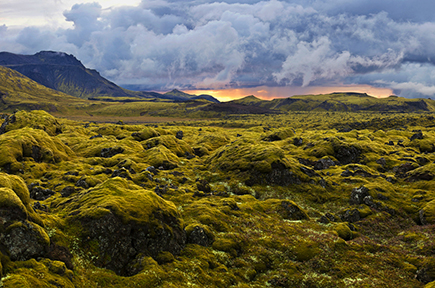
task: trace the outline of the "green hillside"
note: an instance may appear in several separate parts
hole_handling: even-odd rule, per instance
[[[278,98],[270,101],[258,99],[254,96],[248,96],[244,98],[232,101],[236,103],[286,111],[333,111],[350,112],[367,111],[412,112],[420,111],[423,112],[430,112],[435,111],[435,101],[426,99],[409,99],[395,96],[391,96],[387,98],[376,98],[366,94],[356,93],[331,93],[333,94],[310,95],[293,96],[288,98]]]
[[[76,108],[80,108],[90,104],[89,102],[46,87],[37,83],[16,71],[2,66],[0,66],[0,108],[2,112],[11,112],[16,109],[35,110],[43,110],[53,112],[64,112]]]

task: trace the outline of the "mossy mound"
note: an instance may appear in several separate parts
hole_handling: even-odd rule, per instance
[[[146,127],[141,130],[142,131],[132,133],[132,135],[131,135],[135,140],[142,141],[147,140],[151,138],[160,136],[160,133],[150,127]]]
[[[128,138],[119,140],[114,136],[104,136],[93,139],[87,139],[83,137],[78,138],[81,140],[73,145],[71,145],[73,150],[78,156],[87,157],[97,157],[110,158],[118,154],[132,154],[137,153],[143,150],[143,147],[138,142]]]
[[[0,224],[0,244],[5,249],[1,251],[7,254],[13,261],[18,260],[27,260],[36,257],[41,257],[47,253],[50,241],[44,229],[36,223],[43,225],[40,217],[38,216],[30,205],[30,201],[29,192],[23,180],[17,176],[0,173],[0,219],[2,220]]]
[[[207,133],[205,134],[200,136],[197,142],[198,146],[199,147],[203,147],[207,149],[209,151],[213,151],[222,146],[227,144],[231,141],[227,135],[220,133]]]
[[[157,146],[142,152],[139,155],[143,162],[147,163],[152,166],[157,168],[170,169],[177,168],[180,161],[178,157],[167,148],[164,146]]]
[[[140,261],[143,256],[157,257],[162,250],[175,254],[179,254],[185,243],[185,233],[182,228],[176,208],[172,203],[164,200],[153,192],[144,189],[122,178],[116,177],[106,181],[90,190],[79,194],[72,202],[66,201],[64,211],[68,213],[70,222],[74,225],[79,225],[85,228],[82,232],[83,246],[91,245],[95,240],[98,248],[94,251],[96,259],[95,264],[112,270],[121,275],[133,275],[141,271]]]
[[[0,173],[0,216],[3,220],[3,225],[12,221],[22,221],[28,219],[38,224],[42,225],[42,221],[31,206],[31,203],[28,189],[25,183],[21,177],[13,175],[9,175],[4,173]]]
[[[0,167],[4,167],[5,170],[10,173],[15,173],[23,167],[19,162],[29,158],[36,162],[57,163],[61,161],[70,159],[74,154],[69,147],[68,147],[56,138],[49,136],[46,132],[31,128],[26,127],[21,129],[13,130],[0,136],[0,153],[2,156],[0,160]]]
[[[260,211],[273,211],[277,213],[283,217],[283,219],[292,220],[308,220],[309,218],[308,214],[293,201],[289,200],[267,199],[268,200],[258,202],[253,206]]]
[[[266,135],[262,140],[267,141],[275,141],[284,140],[295,135],[293,129],[289,128],[281,128]]]
[[[421,223],[421,224],[425,225],[430,224],[435,224],[435,200],[432,200],[423,207],[419,212],[419,219]]]
[[[34,259],[29,259],[31,260],[15,262],[14,266],[11,270],[12,273],[2,279],[2,287],[33,287],[37,288],[48,287],[59,287],[70,288],[77,287],[72,283],[73,272],[65,267],[64,263],[47,259],[42,259],[41,261],[37,261]]]
[[[179,157],[183,157],[191,155],[195,154],[194,153],[194,151],[185,141],[177,139],[175,136],[171,135],[165,135],[158,137],[154,137],[146,141],[142,142],[143,147],[146,149],[150,149],[154,147],[159,147],[157,146],[161,145],[165,147],[173,153]]]
[[[7,223],[8,221],[15,220],[23,220],[27,219],[27,210],[22,201],[12,189],[4,187],[0,188],[0,214],[4,220],[3,221]]]
[[[42,110],[34,110],[29,112],[23,111],[19,111],[11,115],[5,120],[0,128],[0,134],[6,133],[6,132],[27,127],[31,128],[45,131],[49,136],[54,136],[62,132],[62,127],[55,117],[46,112]]]
[[[267,184],[286,185],[300,183],[299,173],[298,169],[294,169],[299,164],[292,163],[286,158],[283,150],[276,146],[252,140],[240,139],[229,145],[220,148],[210,155],[206,162],[211,169],[217,168],[223,171],[230,172],[241,173],[245,174],[245,180],[248,185],[261,184]]]
[[[340,238],[347,241],[353,239],[357,236],[357,233],[351,230],[347,224],[345,223],[339,223],[335,225],[334,230]]]
[[[282,163],[285,167],[289,167],[290,163],[285,158],[284,151],[278,147],[244,139],[240,139],[227,146],[220,148],[213,153],[205,162],[211,166],[216,167],[224,171],[243,171],[254,170],[263,173],[269,173],[273,170],[272,163]]]

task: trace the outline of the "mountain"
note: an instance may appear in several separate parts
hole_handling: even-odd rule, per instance
[[[0,65],[13,69],[19,72],[33,80],[49,88],[57,90],[73,96],[85,99],[92,97],[110,96],[117,97],[130,97],[153,98],[161,94],[154,93],[130,91],[122,88],[102,77],[96,70],[88,69],[78,60],[72,55],[60,52],[46,51],[42,51],[33,55],[20,55],[7,52],[0,52]]]
[[[199,96],[186,93],[176,89],[174,89],[168,92],[159,97],[161,98],[173,100],[178,101],[194,100],[203,99],[210,101],[210,102],[219,103],[220,101],[213,97],[214,96],[204,94],[200,95]]]
[[[363,93],[331,93],[333,94],[307,95],[294,96],[286,98],[281,98],[270,100],[262,100],[252,95],[239,99],[230,101],[235,104],[241,104],[283,111],[331,111],[352,112],[367,111],[411,112],[424,111],[428,112],[435,111],[435,101],[428,99],[409,99],[396,96],[392,96],[385,98],[376,98]]]
[[[17,71],[35,81],[49,88],[77,97],[85,99],[89,98],[102,100],[115,101],[106,97],[127,97],[151,99],[166,99],[174,101],[182,101],[200,99],[204,99],[216,103],[220,102],[217,99],[209,95],[191,95],[175,89],[169,92],[162,94],[156,92],[136,91],[125,89],[108,80],[103,77],[95,70],[86,68],[78,59],[71,55],[62,52],[42,51],[33,55],[22,55],[5,52],[0,52],[0,65]]]

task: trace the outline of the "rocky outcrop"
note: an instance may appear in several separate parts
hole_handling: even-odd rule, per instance
[[[157,257],[161,251],[165,251],[176,255],[180,253],[186,243],[186,235],[178,218],[178,214],[173,204],[164,200],[153,192],[145,190],[123,178],[115,177],[106,181],[85,193],[80,194],[72,201],[66,201],[64,209],[69,212],[69,220],[72,225],[78,225],[84,228],[82,236],[84,248],[96,242],[98,247],[95,257],[95,265],[113,270],[117,274],[127,276],[134,275],[142,270],[141,259],[145,256]]]
[[[6,174],[0,173],[0,247],[4,247],[3,254],[5,250],[12,261],[25,261],[32,258],[43,257],[48,251],[50,240],[46,232],[40,225],[43,225],[41,220],[36,214],[30,204],[29,192],[23,181],[20,177]]]

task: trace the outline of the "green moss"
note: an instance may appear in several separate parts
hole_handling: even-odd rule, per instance
[[[231,145],[220,148],[213,153],[206,161],[210,166],[219,168],[225,171],[231,171],[238,170],[242,171],[253,170],[263,173],[268,173],[272,171],[272,163],[278,161],[288,168],[290,164],[284,155],[284,151],[274,145],[256,142],[252,140],[241,139],[233,142]]]
[[[423,207],[421,212],[420,213],[420,219],[423,218],[427,224],[435,224],[435,200],[432,200]]]
[[[26,208],[19,197],[17,195],[12,189],[4,187],[3,187],[1,188],[0,189],[0,209],[11,210],[16,210],[20,211],[20,214],[26,218],[27,218],[27,212]]]
[[[101,157],[103,149],[112,149],[119,150],[119,156],[137,153],[143,150],[142,145],[136,141],[130,138],[119,140],[112,136],[106,137],[101,137],[90,140],[82,138],[74,145],[71,145],[72,149],[81,157]]]
[[[99,218],[111,212],[119,217],[126,223],[133,221],[137,223],[149,224],[154,212],[161,211],[166,215],[170,215],[174,217],[179,216],[173,203],[164,200],[153,192],[144,189],[131,182],[119,177],[115,177],[107,180],[86,192],[79,194],[76,203],[66,206],[65,210],[70,212],[75,211],[79,212],[73,217],[84,218]]]
[[[22,262],[16,262],[16,268],[12,271],[6,277],[2,278],[3,286],[1,287],[34,287],[38,288],[53,287],[59,287],[72,288],[76,286],[71,281],[73,273],[65,268],[65,272],[61,274],[57,273],[59,270],[52,267],[62,266],[58,261],[53,261],[45,259],[39,262],[34,259]]]
[[[164,146],[158,146],[142,152],[138,156],[146,163],[157,168],[162,167],[166,169],[172,169],[178,166],[179,162],[179,158],[167,148]]]
[[[216,150],[216,149],[225,145],[230,142],[230,140],[228,136],[222,133],[218,133],[214,132],[216,133],[207,133],[201,136],[196,144],[200,144],[199,145],[207,148],[207,150],[212,151]]]
[[[263,140],[268,141],[275,141],[284,140],[295,135],[293,129],[289,128],[280,128],[270,133],[263,138]]]
[[[184,141],[182,140],[178,140],[175,136],[171,135],[164,135],[159,137],[155,137],[146,141],[142,142],[143,148],[148,149],[162,145],[168,149],[173,153],[179,157],[183,157],[186,156],[186,153],[193,155],[194,153],[193,149]]]
[[[221,207],[218,206],[214,203],[208,200],[204,199],[205,200],[196,201],[196,203],[190,205],[184,209],[184,213],[188,218],[190,223],[187,227],[191,225],[197,225],[198,223],[203,224],[201,227],[209,227],[218,232],[226,232],[230,229],[228,223],[230,220],[229,216],[225,214],[221,211]]]
[[[168,263],[174,262],[175,260],[174,256],[170,252],[164,251],[162,251],[157,255],[156,260],[160,265]]]
[[[32,157],[34,161],[40,162],[55,163],[65,160],[68,160],[75,155],[69,148],[56,138],[49,136],[46,132],[25,127],[2,135],[0,135],[0,153],[3,155],[0,160],[0,167],[11,166],[11,172],[15,172],[19,169],[12,169],[15,167],[20,167],[18,162],[23,160],[25,158]]]
[[[140,131],[132,134],[132,135],[136,140],[140,141],[147,140],[151,138],[160,136],[160,133],[150,127],[145,127]]]
[[[347,241],[353,239],[357,236],[357,233],[353,231],[350,230],[349,226],[345,223],[339,223],[334,226],[334,230],[340,238]]]
[[[238,254],[238,250],[240,250],[240,246],[235,240],[231,239],[224,239],[220,238],[222,239],[218,239],[213,242],[212,247],[214,249],[228,253],[234,257]]]
[[[18,176],[5,174],[0,172],[0,185],[1,189],[0,198],[0,207],[4,207],[7,209],[17,208],[20,211],[22,211],[23,215],[27,215],[31,221],[43,225],[41,218],[37,215],[31,206],[29,192],[25,183],[22,178]]]
[[[186,227],[185,226],[186,236],[188,237],[196,227],[200,227],[205,233],[208,239],[210,239],[210,242],[213,242],[215,238],[215,237],[212,231],[207,225],[197,224],[191,224]]]
[[[319,248],[317,243],[312,241],[302,241],[298,243],[297,244],[297,245],[294,252],[295,252],[296,260],[302,262],[307,261],[315,257],[320,254],[321,250]]]
[[[61,125],[55,117],[46,112],[42,110],[34,110],[29,112],[23,111],[19,111],[13,114],[15,121],[9,123],[6,127],[5,132],[20,129],[26,127],[45,131],[48,135],[53,136],[58,135],[61,131]]]

